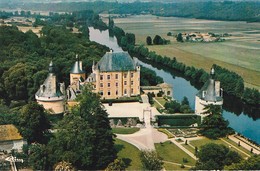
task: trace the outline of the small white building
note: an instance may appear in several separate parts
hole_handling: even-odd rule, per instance
[[[27,143],[23,138],[18,131],[18,130],[14,125],[8,124],[10,125],[0,125],[0,150],[3,151],[7,151],[9,154],[11,151],[12,150],[17,150],[18,152],[22,152],[22,148],[24,144],[25,146]]]
[[[210,104],[222,106],[223,105],[222,90],[220,87],[220,83],[219,81],[215,81],[214,76],[214,70],[212,67],[210,75],[210,79],[206,82],[200,91],[196,94],[195,101],[195,113],[201,115],[204,111],[205,106],[210,105]]]

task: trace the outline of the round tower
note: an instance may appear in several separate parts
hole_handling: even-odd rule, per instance
[[[66,92],[62,89],[64,89],[64,86],[60,86],[62,85],[62,83],[58,83],[56,77],[55,73],[55,69],[52,60],[49,65],[49,72],[48,76],[44,82],[40,87],[38,91],[36,92],[35,97],[35,98],[39,104],[43,105],[43,106],[45,109],[50,111],[50,113],[55,114],[59,114],[64,112],[65,108],[64,106],[65,96],[63,93]]]
[[[221,91],[220,87],[220,83],[219,81],[215,81],[215,71],[213,67],[210,72],[210,76],[209,80],[205,83],[201,90],[196,94],[195,101],[195,113],[198,114],[202,114],[204,111],[205,106],[209,105],[210,104],[222,106],[223,104],[223,100]]]

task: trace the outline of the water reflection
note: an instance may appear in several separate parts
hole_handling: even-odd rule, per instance
[[[224,94],[223,117],[229,121],[231,127],[238,132],[260,144],[260,131],[259,127],[260,123],[259,114],[260,113],[259,108],[253,108],[249,106],[244,105],[241,101],[234,97],[226,95]],[[195,106],[195,96],[198,91],[202,85],[199,85],[193,82],[184,77],[184,75],[180,73],[166,67],[153,63],[146,61],[140,61],[139,59],[139,63],[145,67],[149,68],[155,71],[158,76],[162,77],[164,81],[172,85],[173,85],[173,98],[179,101],[182,101],[183,97],[186,96],[190,103],[192,109],[194,110]],[[118,46],[117,41],[115,37],[110,37],[108,30],[104,31],[100,31],[91,27],[89,28],[90,34],[90,40],[95,41],[99,43],[107,46],[115,51],[122,51],[122,49]]]

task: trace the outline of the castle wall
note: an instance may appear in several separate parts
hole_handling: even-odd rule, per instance
[[[47,110],[49,110],[51,114],[58,114],[63,113],[65,109],[64,106],[64,102],[63,100],[57,101],[43,101],[37,100],[38,104],[43,105],[43,107]]]
[[[128,71],[122,72],[118,71],[120,72],[96,72],[96,92],[98,92],[101,94],[101,98],[110,99],[115,99],[121,97],[128,97],[138,95],[140,94],[140,72],[138,71]]]
[[[204,111],[205,106],[210,105],[210,104],[222,106],[223,105],[223,101],[211,102],[200,99],[197,95],[195,98],[195,113],[198,114],[202,114],[205,110]]]

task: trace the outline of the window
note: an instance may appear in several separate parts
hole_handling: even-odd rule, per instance
[[[110,80],[110,75],[107,75],[107,79]]]
[[[133,83],[135,82],[131,81],[131,85],[133,85]]]
[[[116,82],[116,87],[118,87],[118,82]]]
[[[100,80],[103,80],[103,75],[100,75]]]
[[[116,74],[115,77],[115,79],[118,79],[118,74]]]
[[[127,78],[127,75],[128,74],[124,73],[124,78]]]
[[[111,93],[109,92],[111,91],[108,91],[108,95],[109,97]]]
[[[100,95],[103,96],[103,91],[100,91]]]
[[[133,87],[131,90],[131,94],[133,94],[134,90],[133,92]]]
[[[100,83],[100,87],[103,87],[103,83]]]
[[[125,88],[124,92],[125,96],[127,94],[127,90]]]
[[[134,74],[135,73],[131,73],[131,78],[133,78]]]
[[[118,95],[118,90],[116,90],[116,95]]]
[[[124,85],[127,85],[127,81],[124,81]]]
[[[110,83],[108,83],[108,87],[110,87]]]

